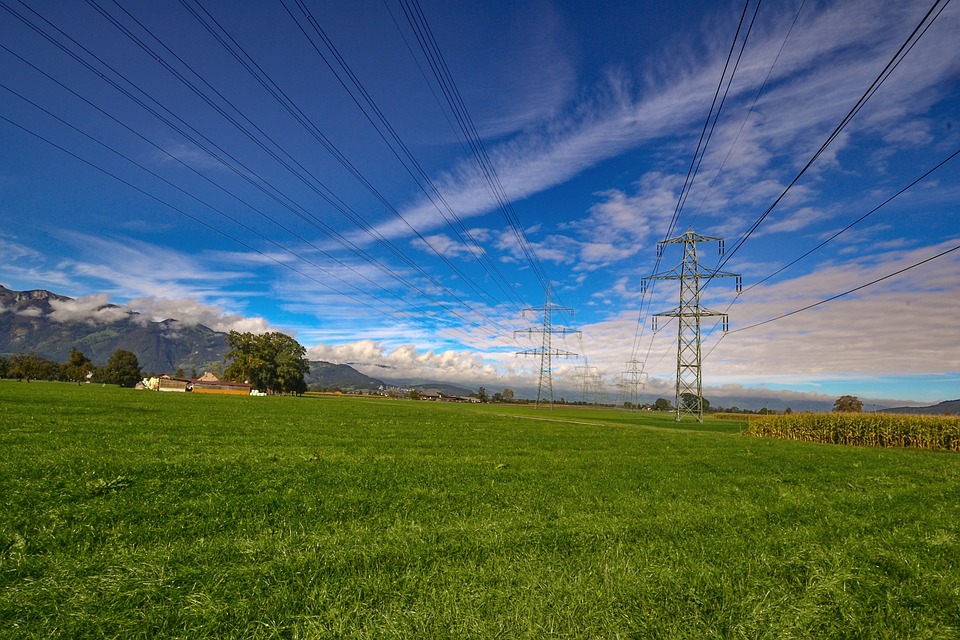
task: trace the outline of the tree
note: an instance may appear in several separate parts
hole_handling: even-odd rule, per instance
[[[697,396],[689,392],[681,394],[681,402],[683,410],[693,411],[696,409],[697,403]],[[708,412],[710,409],[710,403],[706,398],[702,397],[700,399],[702,412]]]
[[[502,392],[502,398],[504,402],[512,402],[515,398],[515,391],[509,388],[505,388]]]
[[[309,370],[309,364],[305,358],[306,350],[294,338],[278,332],[271,332],[257,335],[249,332],[242,333],[235,331],[230,331],[225,342],[231,349],[224,361],[230,361],[223,374],[227,379],[248,381],[259,389],[266,389],[273,393],[302,393],[307,389],[304,377]]]
[[[837,399],[833,408],[833,412],[862,412],[863,403],[856,396],[844,395]]]
[[[670,401],[664,398],[659,398],[655,401],[654,406],[655,410],[660,411],[666,411],[671,409],[672,405]]]
[[[112,384],[116,384],[123,387],[133,387],[140,380],[142,376],[136,355],[127,350],[119,349],[111,355],[101,373],[102,381]]]
[[[11,378],[16,378],[19,382],[24,380],[28,383],[33,379],[42,378],[44,371],[43,363],[42,359],[34,354],[15,354],[9,359],[8,372]]]
[[[480,386],[476,394],[476,398],[481,402],[484,403],[488,402],[489,398],[485,387]]]
[[[93,362],[80,351],[74,347],[71,351],[69,359],[63,368],[64,373],[68,380],[76,382],[78,384],[86,378],[88,373],[92,372],[94,368]]]

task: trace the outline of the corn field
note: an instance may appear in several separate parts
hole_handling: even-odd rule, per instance
[[[960,417],[850,413],[803,414],[751,416],[746,431],[748,435],[789,439],[811,442],[860,446],[903,447],[937,450],[960,451]]]

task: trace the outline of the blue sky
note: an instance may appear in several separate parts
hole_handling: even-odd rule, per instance
[[[656,242],[689,230],[727,239],[723,270],[743,274],[744,292],[736,296],[732,280],[715,280],[703,290],[704,305],[730,314],[730,334],[704,321],[704,393],[715,404],[737,395],[828,398],[849,392],[873,402],[932,402],[960,397],[960,250],[960,159],[947,162],[884,206],[871,211],[960,150],[960,7],[922,2],[871,1],[737,2],[444,2],[399,0],[234,2],[28,3],[4,0],[0,25],[0,284],[16,290],[45,288],[77,299],[60,316],[106,323],[114,316],[98,311],[107,301],[161,319],[173,317],[223,330],[283,330],[296,336],[314,358],[351,363],[365,371],[502,388],[535,388],[539,362],[515,354],[539,346],[517,331],[536,325],[548,280],[555,303],[575,310],[555,321],[583,332],[553,344],[581,356],[554,362],[557,394],[575,395],[585,366],[599,374],[612,401],[629,360],[642,361],[650,394],[672,397],[676,360],[676,324],[663,321],[652,331],[650,314],[677,306],[677,283],[659,283],[643,295],[641,278],[680,263],[680,249],[668,246],[658,266]],[[709,114],[713,128],[692,182],[685,182]],[[697,247],[704,267],[721,265],[715,242]],[[879,76],[884,80],[835,136],[831,136]],[[726,90],[722,108],[710,110],[719,84]],[[735,73],[724,64],[734,42]]]

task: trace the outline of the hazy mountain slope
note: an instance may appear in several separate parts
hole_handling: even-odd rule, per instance
[[[112,305],[104,305],[93,314],[87,318],[56,313],[73,299],[43,290],[16,292],[0,286],[0,355],[30,352],[58,362],[67,361],[72,348],[77,348],[97,364],[104,364],[117,349],[126,349],[136,354],[141,367],[146,372],[163,373],[182,368],[188,373],[194,368],[201,372],[221,362],[227,351],[225,335],[202,325],[188,326],[176,320],[153,322],[133,313],[125,312]]]

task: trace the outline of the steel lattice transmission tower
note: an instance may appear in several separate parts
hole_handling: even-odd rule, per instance
[[[647,375],[643,370],[643,363],[637,360],[631,360],[627,362],[627,370],[621,373],[617,406],[621,406],[626,407],[628,402],[635,410],[639,403],[639,391],[645,384],[647,379]]]
[[[584,365],[575,367],[578,372],[578,376],[581,380],[581,403],[585,405],[590,404],[597,406],[607,405],[608,401],[603,380],[598,368],[593,366]]]
[[[581,381],[581,403],[585,405],[588,404],[588,399],[592,392],[595,403],[596,390],[595,392],[596,384],[595,380],[599,374],[597,367],[593,367],[586,365],[580,366],[576,366],[577,374]]]
[[[653,318],[655,331],[657,317],[678,317],[678,338],[676,399],[677,421],[688,415],[693,416],[700,423],[703,419],[701,348],[701,317],[720,316],[724,332],[729,329],[729,320],[725,313],[711,310],[701,305],[701,292],[706,283],[714,278],[735,277],[737,293],[743,288],[740,274],[729,273],[703,267],[698,263],[697,244],[704,242],[719,242],[719,256],[724,254],[723,238],[701,236],[690,230],[683,235],[658,242],[658,258],[662,257],[665,244],[683,244],[683,258],[681,264],[671,270],[654,274],[643,279],[645,288],[647,280],[678,280],[680,287],[680,299],[679,306],[671,310],[655,314]]]
[[[580,334],[579,331],[563,326],[556,326],[553,321],[554,314],[560,312],[568,312],[572,315],[573,309],[556,305],[550,301],[550,291],[548,286],[546,293],[546,298],[544,306],[525,309],[524,314],[528,312],[539,313],[542,318],[541,326],[515,331],[515,336],[519,334],[526,334],[532,338],[536,334],[541,335],[541,346],[536,348],[517,352],[517,355],[528,356],[538,356],[540,360],[540,368],[536,408],[540,406],[549,397],[550,407],[554,403],[552,376],[552,359],[556,357],[576,357],[576,353],[554,348],[552,344],[554,336],[565,336],[569,334]]]

